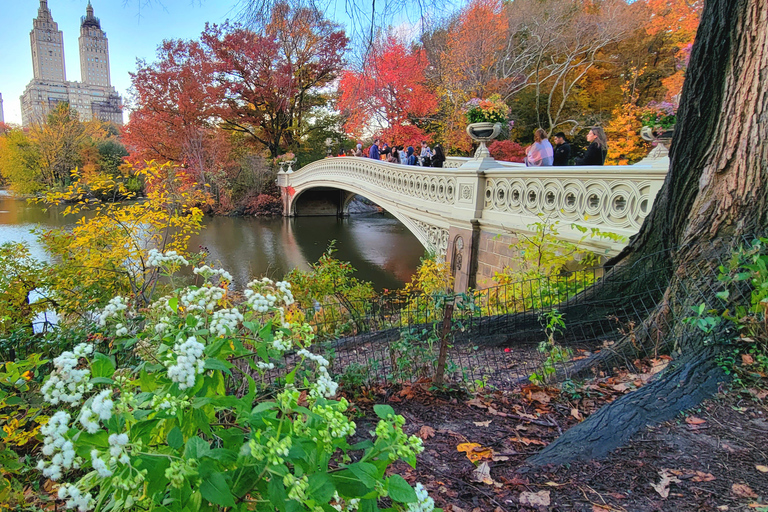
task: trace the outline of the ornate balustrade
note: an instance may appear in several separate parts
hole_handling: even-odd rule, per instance
[[[576,240],[581,239],[581,232],[570,227],[573,223],[615,233],[628,237],[637,232],[648,213],[667,172],[669,160],[665,158],[649,159],[632,166],[593,166],[530,168],[520,164],[496,161],[490,158],[478,159],[449,157],[444,168],[427,168],[381,162],[363,158],[344,157],[326,159],[314,162],[295,172],[278,174],[278,184],[291,193],[284,197],[286,214],[295,214],[295,200],[305,189],[326,187],[344,190],[351,194],[360,194],[377,203],[406,224],[428,248],[444,255],[448,247],[448,232],[452,228],[470,229],[473,225],[485,231],[498,233],[527,231],[529,225],[544,218],[560,222],[561,237]],[[594,246],[615,253],[621,247],[612,242],[593,241]]]

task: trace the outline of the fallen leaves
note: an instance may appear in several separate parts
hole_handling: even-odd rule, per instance
[[[756,465],[755,468],[759,471],[763,473],[768,473],[768,466],[762,465]]]
[[[734,483],[731,488],[731,492],[736,496],[742,498],[757,498],[758,496],[751,488],[748,484]]]
[[[488,485],[492,485],[497,484],[493,479],[490,475],[490,465],[486,462],[481,463],[471,475],[470,479],[475,482],[484,483]],[[498,484],[500,486],[502,484]]]
[[[663,498],[661,499],[666,499],[669,495],[670,489],[669,487],[671,483],[680,483],[680,480],[676,477],[669,471],[669,470],[665,469],[659,472],[661,479],[658,483],[650,483],[651,487]]]
[[[520,505],[533,508],[544,507],[549,507],[551,502],[550,495],[550,491],[545,491],[533,492],[525,491],[520,493],[519,499]]]
[[[488,427],[492,421],[493,420],[486,420],[488,421],[477,422],[473,422],[475,426],[482,427]]]
[[[704,420],[695,416],[690,416],[685,419],[686,423],[690,425],[701,425],[707,422]]]
[[[514,438],[509,439],[514,442],[521,443],[527,446],[532,445],[538,445],[545,446],[548,444],[545,442],[540,440],[527,438],[523,437],[518,437]]]
[[[435,436],[435,431],[432,427],[425,425],[423,425],[420,429],[417,436],[423,440],[427,440],[427,439]]]
[[[493,451],[491,448],[483,447],[477,443],[462,443],[457,446],[457,451],[466,453],[467,458],[474,463],[484,459],[489,459],[493,456]]]

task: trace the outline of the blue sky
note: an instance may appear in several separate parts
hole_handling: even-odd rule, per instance
[[[95,16],[100,18],[102,30],[106,31],[109,42],[111,82],[126,101],[130,84],[129,72],[135,71],[137,58],[154,61],[157,46],[165,39],[195,39],[203,30],[206,22],[219,23],[236,18],[236,0],[91,0]],[[31,50],[29,34],[39,6],[39,0],[0,0],[0,82],[5,122],[21,124],[20,96],[32,76]],[[48,0],[48,5],[54,19],[64,34],[66,74],[69,81],[80,81],[79,53],[78,46],[80,17],[84,15],[88,0]],[[343,0],[330,0],[331,12],[326,12],[327,16],[345,25],[349,24]],[[415,27],[419,25],[418,14],[413,21],[404,12],[397,17],[399,31],[413,38]],[[140,4],[150,5],[141,8]]]
[[[206,21],[218,23],[235,16],[232,10],[233,2],[210,0],[199,2],[191,0],[162,0],[162,7],[154,1],[152,7],[139,9],[133,1],[127,7],[122,0],[91,0],[95,14],[100,20],[109,40],[112,84],[125,99],[130,85],[129,72],[134,71],[137,57],[153,61],[156,48],[163,39],[174,38],[194,39],[202,32]],[[28,82],[32,79],[31,51],[29,34],[32,28],[32,21],[37,15],[40,0],[0,0],[0,15],[3,27],[0,31],[0,90],[6,122],[21,124],[20,102],[19,98]],[[80,17],[85,15],[87,0],[47,0],[54,19],[64,34],[66,74],[68,80],[80,80],[78,41]]]

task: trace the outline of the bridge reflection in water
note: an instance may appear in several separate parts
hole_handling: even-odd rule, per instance
[[[516,256],[513,246],[519,235],[531,233],[530,225],[544,218],[552,222],[559,221],[559,237],[578,243],[583,234],[572,224],[629,237],[636,234],[648,213],[668,171],[669,161],[664,153],[656,152],[637,164],[629,166],[592,166],[532,168],[519,164],[497,161],[491,158],[448,158],[445,168],[422,168],[352,157],[330,158],[314,162],[297,171],[278,172],[278,184],[281,188],[285,215],[345,215],[351,198],[358,194],[375,202],[403,223],[426,248],[446,258],[451,264],[456,280],[456,291],[489,286],[494,273],[513,263]],[[623,245],[610,240],[594,238],[584,244],[606,256],[618,253]]]

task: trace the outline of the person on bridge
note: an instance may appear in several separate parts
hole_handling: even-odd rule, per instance
[[[417,165],[417,158],[414,152],[414,150],[413,146],[408,146],[407,150],[407,154],[406,165]]]
[[[434,153],[431,159],[431,167],[435,167],[442,168],[444,164],[445,160],[445,156],[442,147],[438,143],[434,147]]]
[[[386,162],[395,163],[399,164],[400,163],[400,159],[398,150],[396,146],[392,146],[391,150],[387,156]]]
[[[571,153],[571,149],[570,145],[565,138],[565,134],[562,132],[558,132],[553,138],[555,143],[554,152],[554,157],[553,166],[567,166]]]
[[[422,166],[428,167],[431,165],[432,151],[427,144],[427,142],[422,140],[421,143],[421,150],[419,156],[420,161]]]
[[[554,150],[547,138],[547,134],[543,129],[539,128],[534,131],[534,142],[526,151],[527,155],[524,159],[526,166],[552,166],[554,157]]]
[[[354,153],[354,156],[358,157],[362,157],[363,155],[362,144],[358,143],[356,146],[356,149]]]
[[[380,143],[380,139],[376,138],[373,143],[369,150],[369,158],[376,160],[380,160],[380,152],[379,147]]]
[[[576,159],[575,161],[575,165],[604,165],[607,153],[607,137],[603,128],[598,126],[596,126],[591,128],[586,138],[590,143],[584,156]]]

